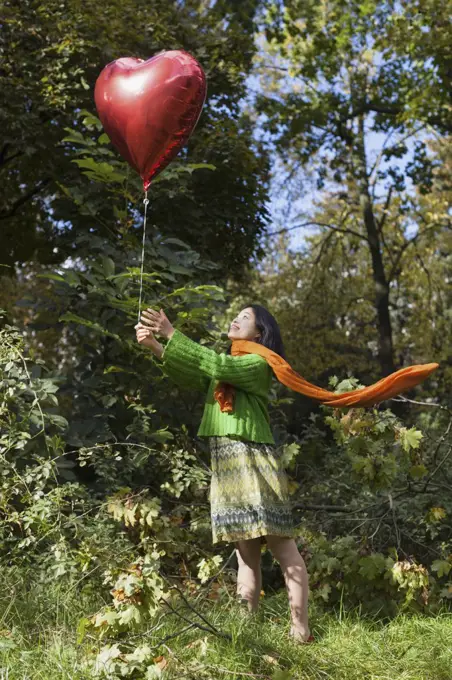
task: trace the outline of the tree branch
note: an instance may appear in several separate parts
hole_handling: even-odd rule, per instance
[[[31,190],[25,194],[15,201],[10,209],[6,211],[0,213],[0,220],[7,219],[15,215],[19,208],[30,200],[35,196],[41,192],[43,188],[49,184],[52,178],[47,178],[42,180]]]
[[[325,227],[337,232],[343,233],[347,233],[355,236],[362,240],[368,242],[368,238],[358,232],[348,228],[342,228],[334,226],[329,224],[313,221],[309,221],[302,224],[291,227],[281,229],[277,231],[273,232],[268,232],[267,236],[268,235],[278,235],[278,234],[294,230],[294,229],[303,228],[311,225]]]
[[[438,471],[447,460],[449,457],[452,451],[452,446],[450,446],[447,452],[440,462],[438,464],[434,471],[429,476],[426,480],[423,489],[424,493],[427,489],[428,485],[431,480],[436,474]]]
[[[438,408],[442,410],[445,410],[452,415],[452,411],[447,407],[437,403],[432,402],[428,402],[413,400],[400,395],[400,398],[391,398],[390,401],[405,402],[414,403],[412,404],[427,406],[434,407]]]
[[[380,220],[381,221],[377,221],[378,230],[380,234],[381,235],[387,215],[387,211],[388,211],[392,196],[392,194],[394,187],[395,186],[391,185],[387,194],[384,207],[382,212],[382,216]]]
[[[320,246],[318,255],[317,256],[314,262],[314,266],[317,266],[321,259],[324,251],[327,247],[333,236],[334,232],[332,231],[328,233],[327,233],[326,237],[322,240],[320,244],[317,244],[317,246]]]
[[[386,105],[371,101],[352,110],[351,113],[341,118],[342,123],[366,113],[372,112],[386,114],[392,116],[397,116],[404,112],[403,107]],[[438,127],[449,132],[452,131],[452,126],[439,118],[435,116],[426,118],[426,123],[434,127]]]
[[[398,265],[404,252],[410,245],[414,243],[420,238],[428,232],[437,227],[436,223],[427,228],[422,231],[418,231],[413,237],[405,242],[402,246],[394,261],[390,274],[388,276],[388,283],[391,282],[395,274]]]
[[[4,144],[2,149],[0,153],[0,167],[4,166],[8,163],[15,158],[20,156],[23,155],[23,152],[19,151],[7,157],[6,156],[7,153],[11,145],[8,142]]]

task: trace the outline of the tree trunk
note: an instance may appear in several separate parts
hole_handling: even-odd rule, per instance
[[[393,352],[392,331],[389,309],[389,286],[384,269],[381,247],[380,238],[374,214],[369,188],[365,142],[364,118],[361,114],[359,118],[359,129],[356,139],[355,156],[357,164],[358,175],[359,197],[360,205],[368,239],[372,262],[373,278],[375,285],[375,304],[377,315],[379,342],[379,358],[382,374],[385,376],[395,371]]]

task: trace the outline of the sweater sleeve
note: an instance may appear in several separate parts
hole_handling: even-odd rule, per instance
[[[180,331],[176,329],[165,347],[162,367],[164,371],[169,370],[174,375],[178,373],[187,377],[194,378],[197,374],[198,378],[203,378],[209,385],[211,378],[229,383],[244,391],[258,393],[262,390],[262,377],[267,370],[268,364],[264,358],[256,354],[250,354],[239,356],[234,356],[223,353],[219,353],[192,340]]]
[[[168,342],[164,349],[161,359],[162,362],[161,367],[163,372],[174,382],[181,387],[188,389],[194,389],[206,393],[210,383],[210,379],[198,371],[194,371],[190,365],[184,365],[178,362],[172,361],[172,347],[167,351],[168,346],[174,344],[174,338],[176,331]]]

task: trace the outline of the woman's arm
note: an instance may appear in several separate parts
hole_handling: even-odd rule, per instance
[[[226,382],[250,393],[260,394],[263,390],[263,380],[268,374],[268,362],[258,354],[248,354],[240,356],[233,356],[224,353],[220,354],[190,339],[180,331],[172,326],[162,309],[158,312],[150,308],[142,312],[141,319],[151,331],[169,339],[164,351],[162,368],[166,372],[171,372],[173,376],[179,373],[184,374],[186,378],[194,380],[200,377],[209,384],[210,380],[214,379],[221,382]]]
[[[191,370],[185,370],[180,366],[173,367],[162,363],[162,369],[165,374],[173,380],[178,385],[187,389],[195,389],[205,393],[209,386],[210,380],[199,372],[194,372]],[[139,322],[135,327],[138,342],[151,350],[159,359],[163,358],[166,348],[158,342],[150,329]],[[169,334],[170,339],[174,332],[174,328]]]
[[[234,356],[223,353],[219,354],[215,351],[192,340],[176,328],[165,348],[163,359],[163,369],[169,369],[173,372],[179,370],[187,374],[202,376],[209,381],[213,378],[219,381],[229,383],[245,391],[252,393],[260,393],[262,389],[262,379],[268,370],[268,362],[258,354],[249,354],[241,356]]]
[[[157,358],[161,359],[164,353],[164,348],[156,339],[153,343],[148,345],[151,350],[156,357],[157,355]]]

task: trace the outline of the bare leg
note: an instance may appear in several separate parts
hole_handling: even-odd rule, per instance
[[[255,612],[258,608],[262,583],[260,537],[252,539],[242,540],[235,543],[238,562],[237,591],[237,595],[248,601],[248,611]]]
[[[292,629],[294,637],[302,641],[306,641],[310,634],[308,619],[308,573],[303,559],[298,550],[294,539],[272,535],[267,535],[267,544],[274,557],[280,564],[284,577],[287,589],[292,622]]]

